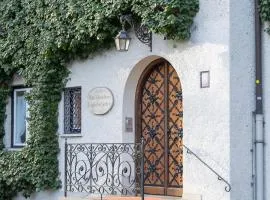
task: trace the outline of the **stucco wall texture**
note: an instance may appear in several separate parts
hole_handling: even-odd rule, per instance
[[[269,54],[270,56],[270,35],[265,32],[264,31],[262,40],[263,46],[263,51],[262,55],[263,59],[263,82],[264,93],[263,98],[264,116],[265,128],[264,126],[265,146],[264,144],[265,150],[265,172],[264,170],[265,176],[265,199],[269,199],[270,197],[270,86],[270,70],[269,66],[270,60]],[[262,27],[265,28],[267,27]]]
[[[230,1],[230,82],[230,159],[230,173],[232,188],[233,188],[230,194],[232,199],[238,200],[243,199],[252,199],[252,189],[251,185],[252,179],[252,154],[250,151],[252,147],[252,134],[253,124],[252,113],[255,109],[254,105],[255,81],[255,47],[254,24],[254,1],[250,0],[245,0],[241,1]]]
[[[142,72],[151,61],[161,57],[170,62],[179,75],[183,92],[184,120],[184,143],[224,178],[232,184],[232,189],[229,193],[224,190],[226,185],[193,156],[184,152],[184,168],[183,181],[184,199],[192,200],[195,196],[205,200],[252,200],[252,194],[252,155],[249,151],[252,147],[252,112],[254,108],[254,30],[253,22],[254,12],[252,0],[233,1],[225,0],[200,0],[200,10],[191,29],[192,33],[191,39],[186,42],[178,42],[166,40],[157,35],[153,35],[153,49],[151,53],[148,47],[138,41],[133,34],[129,52],[118,52],[113,49],[85,60],[72,62],[68,67],[71,73],[66,87],[81,86],[82,90],[82,131],[80,137],[69,137],[68,142],[134,142],[135,130],[135,93],[138,81]],[[108,87],[114,95],[114,106],[106,115],[95,115],[90,112],[88,106],[88,92],[96,87]],[[61,179],[64,179],[64,155],[63,100],[59,106],[59,139],[61,150],[59,157]],[[63,195],[63,190],[49,193],[40,193],[33,196],[30,200],[56,200]],[[200,88],[200,71],[210,71],[210,88]],[[125,117],[131,117],[133,121],[133,132],[125,132]],[[7,147],[10,143],[10,120],[6,120],[6,127],[7,133],[6,140]],[[265,44],[265,54],[270,50],[270,46]],[[265,103],[265,111],[270,114],[269,106]],[[269,36],[265,35],[264,40],[269,43]],[[10,117],[10,103],[6,112]],[[265,57],[265,64],[270,62],[269,58]],[[266,113],[266,129],[269,117]],[[265,76],[265,85],[270,77]],[[270,95],[265,94],[265,101]],[[269,197],[270,191],[266,191]],[[268,156],[270,151],[266,150]],[[269,75],[270,71],[265,70]]]

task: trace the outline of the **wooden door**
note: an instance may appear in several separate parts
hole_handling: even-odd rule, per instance
[[[145,161],[144,167],[145,179],[145,193],[176,196],[182,196],[183,186],[183,167],[182,163],[183,157],[182,139],[183,133],[183,120],[182,97],[182,92],[179,78],[173,67],[167,61],[161,61],[152,66],[151,69],[146,72],[139,86],[137,110],[137,139],[143,136],[145,144],[145,149],[144,153]]]

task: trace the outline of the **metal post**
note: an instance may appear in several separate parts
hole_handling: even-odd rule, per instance
[[[141,157],[141,196],[142,200],[144,200],[144,139],[142,136],[141,141],[141,153],[140,151]]]
[[[149,45],[150,49],[150,52],[152,52],[152,32],[149,33],[150,37]]]
[[[256,131],[255,136],[256,134],[255,147],[255,161],[256,165],[255,174],[256,172],[255,182],[256,200],[264,200],[264,156],[264,141],[263,122],[263,116],[261,115],[256,115]]]
[[[65,175],[64,182],[64,196],[67,197],[67,159],[68,161],[67,156],[67,152],[68,154],[67,149],[67,138],[65,138],[65,153],[64,151],[65,155],[64,157],[65,157],[64,175]]]
[[[256,81],[255,85],[256,97],[255,102],[256,100],[256,114],[263,114],[263,94],[262,75],[262,36],[261,38],[262,32],[261,23],[259,11],[259,0],[255,0],[255,50],[256,72],[255,70]]]

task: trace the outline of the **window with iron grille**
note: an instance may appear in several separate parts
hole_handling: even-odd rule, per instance
[[[64,128],[65,134],[72,134],[81,133],[81,88],[79,87],[74,87],[72,88],[66,88],[64,91]]]

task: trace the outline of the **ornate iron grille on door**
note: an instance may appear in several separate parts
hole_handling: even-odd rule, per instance
[[[176,72],[168,62],[162,61],[152,67],[151,71],[147,74],[141,87],[141,93],[139,121],[140,121],[139,130],[145,142],[145,150],[144,154],[145,160],[144,168],[145,178],[145,189],[146,193],[178,196],[182,195],[183,180],[182,179],[183,167],[182,163],[183,155],[183,146],[182,142],[183,132],[183,120],[182,93],[181,84]]]
[[[66,141],[65,146],[65,198],[68,192],[75,192],[93,194],[99,194],[102,200],[103,195],[125,195],[129,196],[140,195],[144,200],[143,179],[143,144],[139,143],[121,143],[117,144],[115,143],[69,144]]]

